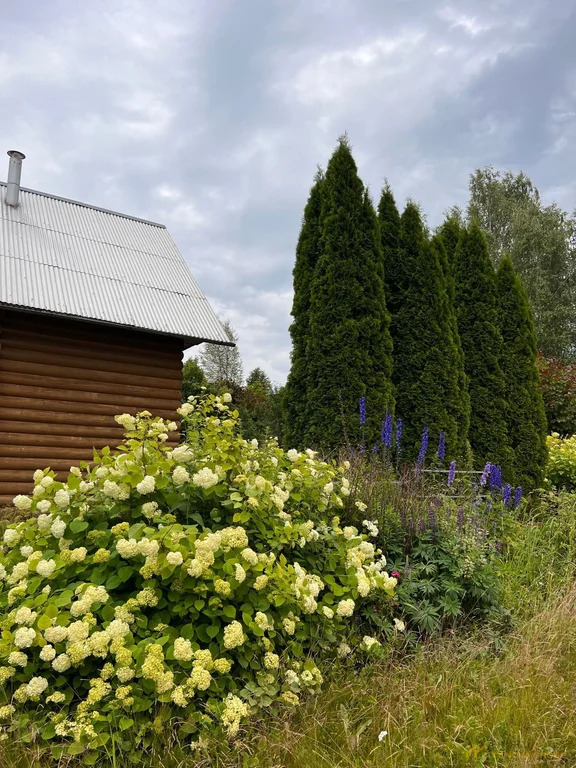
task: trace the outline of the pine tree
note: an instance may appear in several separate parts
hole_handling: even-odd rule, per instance
[[[501,366],[502,352],[502,340],[498,318],[499,302],[495,275],[490,259],[485,238],[477,224],[472,224],[469,230],[462,230],[455,256],[454,270],[458,327],[464,354],[465,366],[469,381],[471,412],[469,436],[476,468],[482,468],[487,461],[500,465],[507,482],[513,482],[514,457],[509,442],[507,426],[507,404],[505,394],[505,381]]]
[[[427,241],[418,207],[410,202],[400,218],[399,250],[394,256],[394,280],[389,282],[389,303],[398,310],[392,315],[391,330],[394,347],[393,381],[396,388],[396,413],[403,418],[403,456],[414,461],[419,451],[423,430],[427,427],[432,444],[436,444],[442,431],[445,435],[448,456],[454,456],[458,449],[458,429],[453,410],[457,395],[457,382],[455,372],[456,351],[451,332],[446,284],[436,249]]]
[[[515,453],[516,482],[529,490],[541,486],[547,457],[546,441],[547,427],[541,388],[536,362],[537,358],[537,345],[531,309],[525,290],[519,277],[515,272],[510,258],[507,254],[501,261],[497,274],[497,280],[500,302],[500,326],[504,344],[502,366],[506,381],[506,396],[508,404],[508,428],[511,445]]]
[[[292,312],[293,321],[290,327],[292,342],[291,367],[284,393],[285,427],[285,443],[290,447],[304,447],[306,438],[308,414],[308,363],[307,346],[309,335],[309,317],[312,280],[320,252],[323,173],[318,168],[304,213],[301,230],[296,250],[296,258],[293,274],[294,294]]]
[[[311,288],[310,319],[309,360],[308,443],[329,452],[347,442],[357,446],[363,440],[368,447],[379,442],[381,425],[386,412],[393,408],[393,392],[391,384],[392,350],[382,276],[382,256],[377,219],[372,203],[357,172],[348,141],[344,136],[340,141],[328,165],[324,182],[322,212],[322,250]],[[361,397],[365,397],[367,416],[365,424],[360,428],[358,404]]]
[[[451,341],[447,362],[452,368],[450,379],[454,386],[454,391],[447,404],[450,411],[456,420],[457,430],[457,436],[453,454],[449,457],[463,459],[465,467],[471,461],[468,436],[470,423],[470,397],[468,389],[468,379],[465,369],[464,355],[458,329],[455,302],[455,285],[452,271],[443,239],[439,234],[432,238],[432,244],[436,251],[445,281],[445,290],[446,302],[445,311],[449,318],[449,322]]]

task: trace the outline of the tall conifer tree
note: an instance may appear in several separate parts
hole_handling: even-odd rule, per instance
[[[468,230],[463,230],[455,253],[454,270],[458,327],[464,354],[466,372],[469,378],[471,413],[469,437],[474,456],[475,467],[482,468],[487,461],[501,466],[506,482],[513,482],[514,456],[508,439],[505,381],[501,366],[503,347],[498,317],[499,303],[495,274],[489,256],[485,237],[475,222]]]
[[[382,256],[376,216],[370,199],[358,174],[347,139],[342,137],[328,165],[324,181],[322,211],[322,249],[311,287],[309,345],[308,443],[325,451],[335,450],[347,441],[354,445],[363,441],[369,448],[379,440],[381,423],[387,410],[393,408],[393,392],[391,383],[392,349],[382,276]],[[360,426],[358,405],[360,397],[365,397],[367,418],[364,425]]]
[[[439,234],[432,238],[432,244],[436,251],[445,281],[445,296],[446,304],[445,311],[449,319],[451,342],[448,347],[447,364],[453,369],[450,378],[453,388],[450,398],[447,404],[456,421],[457,429],[457,436],[453,454],[449,458],[463,458],[465,466],[471,461],[468,437],[470,422],[470,397],[468,389],[468,378],[465,371],[464,355],[458,329],[455,302],[455,285],[452,271],[443,239]]]
[[[445,247],[448,264],[453,267],[456,250],[463,227],[457,215],[453,213],[448,215],[438,232],[441,237]]]
[[[408,459],[415,459],[419,451],[423,430],[428,429],[431,442],[436,443],[441,432],[445,433],[447,456],[454,455],[458,448],[458,429],[453,407],[457,394],[457,382],[455,376],[456,351],[451,331],[445,280],[436,250],[427,239],[417,206],[409,202],[400,220],[399,247],[395,260],[395,267],[390,285],[390,305],[397,309],[392,315],[391,330],[395,353],[394,358],[393,381],[396,388],[396,412],[404,421],[403,456]]]
[[[378,209],[378,215],[384,263],[384,279],[386,300],[388,310],[392,316],[398,311],[401,301],[404,285],[405,273],[402,267],[400,248],[400,215],[390,186],[387,182],[382,191]]]
[[[304,212],[301,230],[296,250],[296,258],[293,274],[294,294],[292,312],[293,321],[290,327],[292,342],[291,367],[284,394],[285,414],[285,442],[288,447],[303,447],[306,439],[308,411],[308,362],[307,347],[310,329],[309,322],[311,287],[315,269],[320,255],[322,197],[324,174],[318,169]]]
[[[510,258],[507,254],[501,261],[497,274],[497,280],[500,302],[500,326],[504,344],[502,366],[506,381],[506,397],[508,404],[508,428],[511,445],[515,453],[516,482],[528,490],[541,486],[547,457],[546,441],[547,427],[541,388],[536,364],[537,346],[531,309],[525,290],[519,277],[515,272]]]

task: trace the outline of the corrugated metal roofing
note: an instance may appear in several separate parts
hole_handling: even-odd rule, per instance
[[[23,188],[20,193],[20,203],[17,208],[4,204],[6,185],[0,182],[0,305],[25,308],[183,337],[186,341],[208,341],[229,343],[229,339],[164,226]]]

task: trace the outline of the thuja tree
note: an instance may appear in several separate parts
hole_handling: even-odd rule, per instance
[[[405,271],[402,267],[401,255],[399,247],[400,237],[400,215],[390,186],[387,182],[382,191],[378,209],[378,216],[383,256],[385,293],[388,310],[392,316],[397,312],[400,305],[406,276]]]
[[[321,224],[321,213],[323,174],[318,170],[305,208],[301,230],[296,251],[296,258],[293,274],[294,294],[292,312],[293,321],[290,327],[292,342],[291,367],[284,394],[285,412],[285,441],[287,445],[302,447],[305,441],[307,428],[308,366],[307,346],[309,333],[310,290],[315,268],[320,254]]]
[[[488,253],[485,237],[476,223],[467,230],[463,230],[456,250],[454,264],[455,292],[458,326],[469,383],[471,410],[469,437],[473,452],[475,465],[480,468],[488,461],[500,465],[506,480],[512,483],[514,459],[508,438],[505,378],[501,366],[503,349],[498,317],[499,303],[495,274]]]
[[[347,442],[373,444],[379,439],[381,424],[384,414],[394,406],[391,382],[392,350],[382,275],[382,257],[377,220],[372,204],[359,177],[348,141],[344,136],[340,141],[328,165],[324,181],[322,208],[322,247],[311,288],[310,313],[310,332],[308,348],[308,443],[329,452]],[[366,423],[360,427],[358,415],[358,402],[361,397],[366,397],[367,415]]]
[[[452,267],[454,263],[455,254],[463,227],[457,212],[453,211],[448,216],[438,231],[439,236],[441,237],[444,245],[449,266]]]
[[[390,284],[390,305],[397,309],[392,315],[391,330],[395,352],[393,378],[396,389],[396,411],[404,420],[403,456],[413,460],[418,453],[423,430],[428,427],[430,439],[436,441],[442,431],[445,435],[448,454],[456,452],[458,443],[458,430],[454,410],[458,387],[455,367],[457,352],[452,335],[446,283],[436,249],[427,240],[418,208],[410,202],[401,217],[399,239],[399,256],[396,261],[395,279]]]
[[[442,236],[436,235],[432,240],[432,245],[436,251],[444,278],[446,291],[443,296],[445,302],[444,311],[448,317],[449,333],[446,354],[446,366],[450,368],[448,379],[451,388],[447,391],[447,406],[450,413],[454,416],[457,431],[455,444],[450,459],[460,457],[467,464],[471,459],[468,437],[470,421],[470,398],[468,390],[468,378],[465,371],[464,355],[459,334],[455,305],[455,285],[452,270],[447,251]]]
[[[500,327],[504,344],[502,366],[505,377],[509,439],[515,454],[515,468],[516,482],[528,489],[541,486],[547,457],[546,442],[546,420],[537,364],[537,345],[530,305],[521,280],[515,272],[510,258],[506,255],[501,261],[497,274],[497,280],[500,303]]]

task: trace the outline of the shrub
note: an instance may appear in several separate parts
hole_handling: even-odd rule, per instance
[[[548,484],[553,487],[574,490],[576,487],[576,435],[563,438],[557,433],[553,433],[547,438],[548,452],[548,463],[546,471],[546,479]]]
[[[103,748],[112,737],[114,749],[128,750],[136,743],[141,750],[171,733],[183,740],[217,724],[233,738],[242,719],[258,708],[297,704],[300,694],[317,689],[323,677],[309,654],[315,649],[335,658],[344,628],[360,599],[379,588],[391,595],[396,581],[388,576],[367,536],[339,525],[337,513],[350,490],[343,469],[318,461],[312,452],[282,451],[275,442],[247,442],[237,432],[237,413],[229,410],[225,397],[209,395],[202,401],[193,400],[180,408],[189,428],[189,441],[171,450],[166,444],[168,431],[178,427],[144,413],[117,417],[126,430],[125,443],[116,451],[104,449],[90,468],[72,468],[66,483],[55,481],[51,472],[36,471],[34,494],[15,498],[16,507],[29,509],[34,516],[5,529],[0,555],[1,683],[6,702],[0,711],[10,733],[29,741],[50,742],[55,757]]]
[[[576,433],[576,365],[564,362],[554,357],[548,358],[538,355],[538,363],[547,421],[550,430],[564,436]]]

